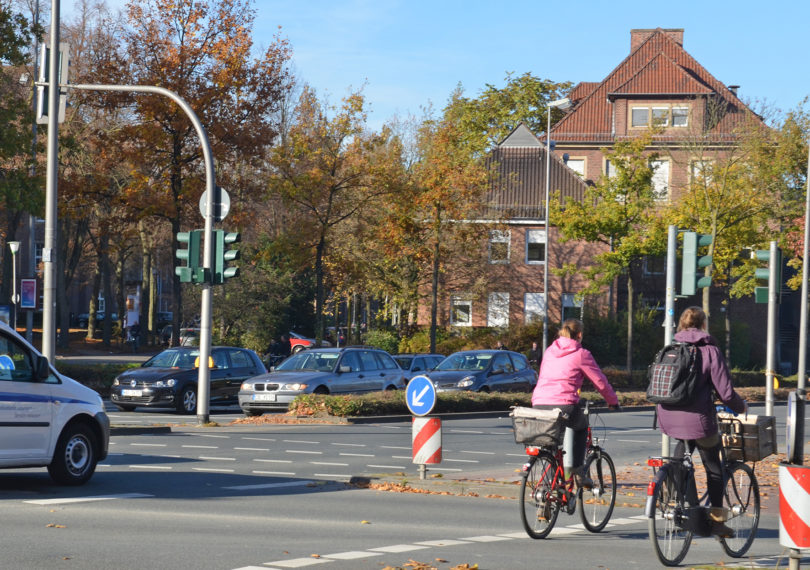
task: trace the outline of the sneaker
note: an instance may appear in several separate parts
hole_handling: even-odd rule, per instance
[[[584,489],[592,489],[594,486],[594,482],[588,475],[583,472],[583,467],[581,466],[572,470],[574,477],[575,482],[578,487]]]

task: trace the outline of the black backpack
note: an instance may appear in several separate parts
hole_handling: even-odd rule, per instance
[[[648,369],[648,377],[647,400],[653,403],[674,406],[681,406],[689,404],[694,398],[700,379],[702,368],[701,353],[696,344],[681,342],[673,342],[662,349],[657,353],[653,362]]]

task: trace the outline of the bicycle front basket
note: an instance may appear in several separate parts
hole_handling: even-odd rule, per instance
[[[549,410],[520,407],[514,407],[510,414],[512,418],[515,438],[516,443],[537,446],[557,446],[561,445],[564,433],[565,417],[559,407]]]

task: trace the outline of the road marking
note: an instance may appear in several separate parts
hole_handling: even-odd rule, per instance
[[[254,470],[251,472],[255,474],[266,475],[290,476],[294,476],[297,474],[294,472],[290,472],[268,471]]]
[[[232,436],[225,435],[205,434],[193,434],[199,437],[204,437],[220,439],[230,439],[231,437]]]
[[[319,473],[313,473],[313,475],[317,477],[328,478],[333,478],[350,479],[354,476],[350,474],[341,474]]]
[[[167,444],[163,444],[143,443],[133,443],[130,445],[140,447],[167,447]]]
[[[449,432],[452,433],[463,433],[478,434],[482,434],[485,432],[478,430],[468,430],[454,429],[450,429]]]
[[[384,445],[379,447],[382,449],[391,449],[408,450],[412,449],[412,446],[386,446]]]
[[[281,463],[288,464],[292,463],[292,460],[284,460],[272,459],[254,458],[253,461],[267,463]]]
[[[385,547],[371,548],[370,551],[377,551],[387,553],[401,553],[413,551],[417,550],[421,550],[429,548],[428,546],[421,546],[410,544],[400,544],[398,545],[393,545]]]
[[[404,459],[409,460],[413,459],[412,455],[408,455],[410,456],[392,456],[393,459]]]
[[[153,495],[134,493],[124,493],[126,494],[106,495],[69,498],[54,499],[32,500],[23,501],[24,503],[40,505],[51,505],[98,501],[119,499],[136,498],[150,498],[155,496]]]
[[[312,444],[318,444],[322,443],[317,441],[299,440],[282,440],[283,442],[288,443],[293,443]]]
[[[646,443],[649,441],[647,440],[636,440],[620,439],[615,440],[619,442],[639,443]]]
[[[463,450],[459,452],[462,453],[472,454],[485,455],[495,455],[495,452],[472,451],[467,451]]]
[[[299,558],[297,559],[284,560],[262,563],[266,566],[276,566],[286,568],[298,568],[325,563],[332,562],[333,560],[318,558]]]
[[[320,465],[339,466],[346,466],[350,465],[348,463],[328,462],[311,461],[310,464],[315,465]]]
[[[328,558],[340,560],[350,560],[369,557],[372,556],[379,556],[384,553],[380,553],[365,551],[349,551],[347,552],[323,555],[323,557]]]
[[[201,456],[200,456],[197,458],[201,460],[223,461],[236,461],[236,458],[224,457]]]
[[[510,539],[504,536],[486,535],[481,536],[463,538],[462,540],[476,542],[491,542],[508,540]]]
[[[331,443],[331,445],[336,446],[360,447],[366,447],[366,445],[365,444],[345,443]]]
[[[474,463],[480,463],[480,461],[476,460],[453,459],[446,459],[446,458],[442,461],[449,462],[453,462]]]
[[[462,540],[447,539],[445,540],[435,540],[427,541],[415,542],[415,544],[419,545],[439,547],[446,546],[452,546],[468,544],[470,542]]]
[[[365,467],[373,468],[392,469],[396,469],[401,470],[406,468],[405,466],[387,465],[377,465],[369,464]]]
[[[262,489],[279,488],[301,486],[309,485],[315,482],[307,480],[303,480],[301,481],[279,483],[255,484],[248,485],[228,486],[221,487],[224,489],[233,490],[247,490]]]
[[[634,524],[638,522],[638,519],[632,518],[621,518],[617,519],[610,519],[609,525],[617,525]],[[643,518],[647,518],[645,515]]]
[[[192,470],[204,472],[213,472],[232,473],[236,471],[234,469],[210,468],[202,468],[192,467]]]
[[[285,450],[286,453],[299,454],[316,454],[321,455],[324,453],[321,451],[297,450]]]
[[[531,538],[524,532],[517,532],[513,533],[507,533],[498,535],[498,536],[502,536],[507,538],[518,539],[526,539]]]
[[[234,450],[248,451],[252,451],[269,452],[269,448],[253,448],[239,447],[235,447]]]
[[[463,471],[462,469],[450,468],[438,467],[432,466],[431,465],[430,470],[439,471],[446,471],[459,472]]]
[[[145,469],[168,470],[172,470],[173,468],[172,466],[168,466],[146,465],[130,465],[129,468],[134,469]]]
[[[217,446],[196,445],[195,445],[181,445],[182,448],[203,449],[219,449],[219,447]]]
[[[342,452],[338,454],[341,456],[362,457],[375,457],[375,455],[373,454],[366,454],[348,453],[344,453]]]
[[[250,437],[243,437],[242,439],[246,440],[255,441],[264,441],[273,442],[278,441],[274,438],[270,438]]]

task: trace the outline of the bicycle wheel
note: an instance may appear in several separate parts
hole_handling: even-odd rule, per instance
[[[541,451],[532,465],[523,475],[519,500],[521,517],[524,528],[529,536],[536,539],[543,539],[551,532],[559,513],[560,503],[557,499],[554,487],[557,469],[557,464],[554,456],[545,451]]]
[[[611,458],[606,452],[600,450],[590,453],[586,459],[584,471],[594,482],[593,489],[582,489],[578,494],[578,503],[581,519],[585,528],[591,532],[599,532],[604,529],[609,520],[615,505],[617,484],[614,464]]]
[[[727,555],[734,557],[741,557],[748,551],[756,535],[760,514],[760,500],[758,483],[752,469],[744,463],[735,463],[728,466],[729,476],[724,493],[724,507],[730,511],[730,517],[725,523],[736,532],[733,538],[719,539]]]
[[[676,566],[683,560],[689,548],[692,538],[692,532],[682,528],[683,515],[685,511],[685,506],[683,498],[678,491],[678,481],[673,472],[666,465],[659,470],[655,480],[652,515],[648,522],[649,536],[657,556],[661,563],[667,566]]]

